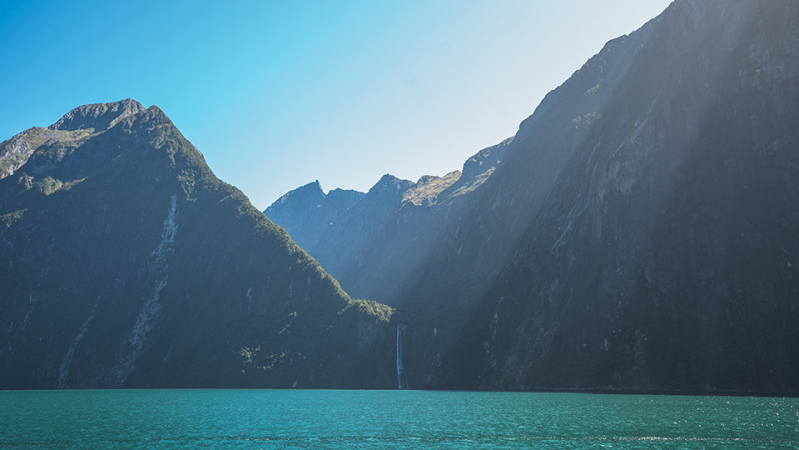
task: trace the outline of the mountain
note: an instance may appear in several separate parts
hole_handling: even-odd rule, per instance
[[[418,263],[428,256],[429,250],[442,233],[450,217],[456,217],[467,205],[469,194],[482,186],[501,162],[512,138],[497,145],[481,150],[464,163],[462,171],[455,171],[442,177],[424,176],[415,183],[386,174],[365,195],[361,194],[357,202],[337,209],[336,219],[332,220],[299,202],[286,200],[311,190],[312,183],[287,194],[264,211],[269,218],[287,230],[291,236],[305,236],[309,229],[315,230],[313,240],[296,238],[297,242],[313,256],[355,296],[377,300],[392,305],[403,303],[395,295],[405,284],[414,282],[409,276]],[[303,198],[320,198],[318,194],[302,194]]]
[[[293,242],[285,232],[257,211],[240,191],[216,178],[201,156],[157,106],[146,108],[131,99],[120,102],[80,106],[47,128],[32,128],[0,144],[0,268],[0,388],[118,387],[393,387],[392,309],[369,301],[353,301],[319,265]]]
[[[363,244],[358,254],[346,256],[345,265],[372,271],[368,280],[350,278],[344,268],[330,267],[347,291],[371,293],[389,287],[378,300],[397,307],[394,319],[402,330],[404,365],[410,386],[428,388],[553,389],[615,389],[680,392],[749,392],[791,394],[799,393],[799,228],[799,36],[799,5],[790,0],[678,0],[639,30],[611,41],[558,88],[548,94],[507,145],[500,163],[479,187],[452,198],[452,209],[436,195],[434,205],[399,204],[376,237]],[[342,237],[323,235],[310,251],[327,268],[327,254],[347,251]],[[383,265],[382,274],[395,274],[389,285],[372,270]],[[384,261],[361,263],[360,254],[381,256]],[[348,239],[362,239],[356,231]]]
[[[311,248],[315,246],[325,229],[337,221],[343,213],[359,201],[363,197],[364,193],[352,190],[335,189],[325,194],[318,180],[294,190],[286,194],[271,205],[264,212],[271,220],[290,232],[293,240],[304,249]]]

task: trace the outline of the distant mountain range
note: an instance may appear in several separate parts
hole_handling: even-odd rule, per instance
[[[264,212],[282,226],[352,294],[396,307],[394,323],[402,327],[404,368],[412,388],[567,389],[612,389],[665,391],[798,393],[799,385],[799,91],[799,3],[786,0],[677,0],[657,17],[632,34],[611,41],[561,86],[550,92],[513,138],[477,154],[457,173],[410,182],[386,175],[366,194],[331,203],[317,182],[289,193]]]
[[[366,194],[350,191],[332,190],[326,197],[318,182],[308,184],[286,194],[264,211],[269,218],[286,229],[301,247],[308,251],[355,296],[373,299],[390,304],[403,303],[394,297],[406,282],[413,283],[412,271],[420,261],[428,255],[450,221],[461,214],[471,198],[470,194],[481,186],[496,169],[513,138],[500,144],[483,150],[468,160],[461,171],[455,171],[443,177],[425,176],[415,183],[386,175]]]

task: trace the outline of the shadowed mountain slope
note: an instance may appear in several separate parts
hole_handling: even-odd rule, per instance
[[[438,256],[421,265],[416,285],[401,294],[414,300],[400,320],[435,317],[416,331],[416,360],[406,366],[418,385],[505,388],[648,389],[676,391],[747,391],[796,393],[799,388],[799,281],[795,259],[799,252],[799,166],[796,162],[799,146],[799,17],[795,1],[678,1],[634,34],[612,41],[562,86],[549,95],[519,131],[502,164],[490,180],[477,203],[439,245]],[[476,263],[501,261],[497,273],[468,285]],[[450,338],[439,346],[428,339],[433,327]],[[440,316],[442,305],[453,305],[450,316]]]
[[[397,306],[396,322],[403,325],[405,366],[411,386],[432,388],[599,389],[797,393],[799,389],[799,230],[799,15],[797,2],[785,0],[677,0],[656,18],[629,35],[610,41],[566,82],[548,94],[507,145],[502,161],[480,187],[457,197],[458,208],[446,209],[440,201],[418,213],[425,218],[414,222],[410,204],[395,208],[381,239],[372,239],[360,253],[381,256],[387,274],[397,274],[390,285],[373,274],[363,287],[334,264],[346,289],[374,292],[388,285],[380,300]],[[343,252],[345,238],[323,239],[310,251],[326,266],[321,243]],[[358,268],[359,260],[348,255],[347,265]],[[409,260],[402,251],[411,248],[415,256]]]
[[[0,145],[6,155],[10,146],[30,148],[26,160],[0,180],[0,309],[0,388],[117,387],[385,387],[393,385],[391,355],[377,345],[381,336],[391,343],[390,308],[364,301],[354,301],[286,233],[253,208],[241,192],[215,178],[199,152],[185,139],[161,110],[129,101],[78,107],[51,127],[31,129]],[[376,361],[386,352],[385,364]]]

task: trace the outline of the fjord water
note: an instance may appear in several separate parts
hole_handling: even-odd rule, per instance
[[[197,448],[344,448],[672,448],[689,449],[712,448],[799,448],[799,398],[608,395],[561,393],[453,392],[410,391],[198,390],[70,390],[66,391],[2,391],[0,395],[0,448]]]

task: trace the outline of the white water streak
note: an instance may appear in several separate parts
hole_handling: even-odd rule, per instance
[[[122,355],[115,369],[116,386],[121,386],[134,369],[136,361],[143,352],[145,343],[150,332],[155,324],[155,319],[161,309],[160,298],[162,290],[166,287],[168,279],[168,258],[174,251],[174,244],[178,226],[175,221],[177,210],[177,197],[174,193],[171,198],[171,205],[163,225],[162,240],[156,250],[151,253],[151,257],[155,257],[151,267],[157,277],[154,285],[153,294],[144,302],[128,337],[123,344]]]
[[[396,352],[396,365],[398,384],[398,390],[408,389],[407,377],[404,366],[403,361],[402,351],[401,336],[402,326],[397,325],[396,330]]]
[[[94,319],[94,311],[97,305],[96,302],[89,316],[80,327],[79,332],[68,350],[59,370],[59,376],[57,388],[61,389],[65,387],[65,382],[69,371],[69,367],[72,361],[74,353],[80,341],[87,330],[89,323]]]

